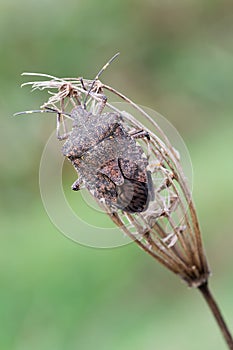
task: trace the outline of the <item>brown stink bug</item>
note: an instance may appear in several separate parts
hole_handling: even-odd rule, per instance
[[[39,112],[52,112],[57,114],[57,138],[60,140],[65,140],[62,150],[63,155],[69,159],[78,173],[78,178],[72,186],[73,190],[77,191],[84,187],[98,200],[113,211],[118,209],[130,213],[144,212],[147,208],[154,195],[153,185],[150,170],[148,170],[148,158],[140,144],[135,141],[140,138],[150,139],[149,133],[143,130],[127,130],[124,125],[124,119],[120,113],[114,112],[103,112],[107,101],[106,96],[102,94],[102,89],[98,79],[101,74],[118,54],[116,54],[101,70],[97,75],[95,79],[88,84],[82,78],[76,79],[84,93],[84,98],[80,98],[80,93],[73,87],[72,83],[67,83],[60,85],[56,98],[60,100],[61,110],[47,106],[49,105],[54,107],[53,101],[46,104],[43,110],[29,111],[21,112],[16,114]],[[67,117],[72,120],[72,130],[68,133],[65,128],[64,134],[60,135],[60,127],[62,123],[64,127],[64,117]],[[91,99],[95,95],[99,100],[95,112],[90,112],[87,108],[88,98]],[[74,106],[70,112],[66,112],[65,98],[72,99]]]
[[[101,82],[99,78],[102,73],[117,55],[115,55],[100,71],[93,81],[82,78],[60,78],[45,74],[35,73],[24,73],[25,75],[36,76],[45,80],[28,82],[22,85],[31,85],[33,90],[37,89],[41,90],[48,89],[50,94],[48,101],[42,105],[40,110],[21,112],[16,114],[39,112],[44,113],[57,113],[57,139],[64,140],[62,151],[63,155],[71,162],[78,174],[78,178],[72,186],[73,190],[78,191],[85,187],[115,224],[141,247],[160,261],[165,258],[165,265],[170,268],[175,260],[170,255],[170,249],[174,249],[176,255],[183,251],[184,242],[183,237],[190,229],[186,212],[189,208],[190,196],[182,170],[181,159],[178,152],[172,145],[167,135],[156,120],[158,115],[145,107],[141,107],[117,90]],[[121,101],[120,105],[109,101],[108,95],[112,95]],[[183,143],[178,143],[178,149],[182,151]],[[177,134],[172,128],[172,136]],[[183,159],[187,159],[185,151]],[[164,252],[168,249],[168,255]]]

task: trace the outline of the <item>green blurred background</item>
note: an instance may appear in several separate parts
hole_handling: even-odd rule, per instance
[[[1,122],[0,152],[1,216],[0,255],[0,350],[45,350],[134,349],[163,350],[188,349],[225,350],[226,346],[209,311],[197,291],[188,289],[179,279],[154,261],[133,244],[114,249],[92,249],[76,244],[59,233],[50,221],[41,202],[38,181],[38,170],[42,150],[55,125],[55,119],[42,115],[32,117],[12,118],[13,112],[38,108],[45,98],[45,93],[30,93],[28,88],[20,89],[19,85],[27,80],[19,75],[24,71],[43,72],[59,76],[83,76],[91,79],[110,56],[120,50],[121,55],[104,74],[102,80],[126,94],[138,103],[155,109],[172,122],[182,136],[190,151],[194,170],[194,196],[201,224],[206,249],[213,274],[211,284],[228,323],[233,331],[233,244],[232,227],[233,189],[232,180],[233,112],[233,2],[229,0],[143,0],[37,1],[16,1],[0,0],[0,45],[1,49],[0,80]],[[69,176],[68,187],[74,179],[74,172],[68,167]]]

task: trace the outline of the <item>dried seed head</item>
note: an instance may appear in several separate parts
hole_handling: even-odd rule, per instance
[[[146,210],[136,213],[110,208],[104,200],[99,200],[99,205],[103,208],[118,227],[122,230],[144,250],[170,270],[178,275],[192,287],[198,287],[207,281],[209,275],[209,271],[202,243],[200,230],[197,217],[190,190],[182,168],[181,161],[178,151],[174,149],[167,136],[156,122],[152,119],[150,115],[128,98],[111,87],[104,84],[97,80],[58,78],[46,74],[26,73],[25,74],[48,78],[48,80],[31,82],[22,85],[31,85],[33,90],[37,89],[41,90],[48,89],[51,96],[41,107],[50,107],[69,114],[74,106],[86,104],[89,111],[94,114],[100,110],[100,102],[103,94],[111,93],[126,102],[154,128],[155,132],[144,126],[134,117],[134,113],[124,112],[108,102],[109,109],[118,113],[123,117],[123,123],[129,135],[136,130],[147,130],[151,139],[143,138],[137,141],[144,151],[148,161],[147,171],[151,173],[153,188],[153,195]]]

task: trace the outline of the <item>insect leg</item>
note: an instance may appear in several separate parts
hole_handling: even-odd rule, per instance
[[[79,191],[82,187],[82,180],[79,178],[72,184],[71,189],[75,191]]]
[[[56,132],[56,136],[58,140],[64,140],[68,138],[69,134],[66,129],[66,124],[65,126],[64,118],[61,112],[57,112],[57,119]],[[64,132],[61,136],[60,132],[60,128],[61,124],[62,124]]]
[[[102,112],[107,102],[107,97],[104,95],[102,95],[100,96],[101,100],[96,112],[96,115],[100,115]]]
[[[136,139],[141,138],[145,138],[149,141],[150,140],[150,136],[148,132],[142,129],[142,130],[137,131],[133,130],[131,134],[130,132],[130,136]]]
[[[67,138],[69,134],[68,134],[66,125],[66,121],[63,115],[61,115],[61,113],[59,118],[57,114],[57,122],[58,130],[57,136],[59,140],[63,140]],[[61,101],[61,111],[64,112],[65,110],[65,98],[62,98]],[[59,133],[60,125],[62,123],[63,134],[62,138]],[[72,103],[73,101],[72,97],[71,96],[70,99]],[[60,117],[60,120],[58,120],[59,119]]]
[[[45,105],[44,109],[38,110],[34,110],[19,112],[14,114],[15,116],[24,114],[41,113],[56,113],[57,115],[56,134],[57,139],[59,140],[63,140],[67,139],[70,133],[67,132],[66,127],[64,120],[64,116],[68,117],[68,118],[72,119],[69,113],[61,112],[57,109],[46,106]],[[64,131],[63,135],[60,135],[60,127],[61,123],[63,125],[63,129]]]
[[[146,138],[147,148],[147,158],[148,160],[151,154],[150,140],[150,136],[148,132],[142,129],[141,130],[137,131],[139,130],[132,130],[131,133],[129,133],[131,137],[133,137],[135,139]]]

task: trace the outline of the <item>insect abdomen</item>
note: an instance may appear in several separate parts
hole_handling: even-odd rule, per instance
[[[148,197],[149,193],[148,192],[148,188],[147,183],[141,182],[135,180],[129,179],[131,180],[125,179],[124,184],[120,186],[117,186],[117,195],[118,193],[117,202],[117,206],[121,209],[127,212],[132,213],[141,212],[147,209],[148,203],[149,202]]]

